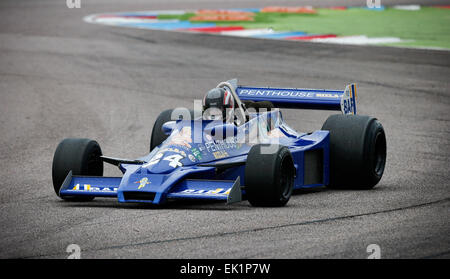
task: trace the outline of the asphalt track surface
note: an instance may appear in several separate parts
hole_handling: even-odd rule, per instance
[[[249,7],[269,5],[270,1],[204,1],[196,0],[174,1],[81,1],[82,9],[68,9],[64,1],[0,1],[0,258],[67,258],[66,246],[73,243],[81,246],[81,258],[366,258],[368,244],[379,244],[382,258],[450,258],[450,139],[450,52],[380,47],[347,46],[225,37],[200,34],[195,35],[104,26],[85,23],[81,18],[93,13],[144,10]],[[200,99],[206,91],[220,82],[238,76],[241,84],[269,86],[342,89],[351,81],[359,84],[359,113],[375,116],[383,123],[387,135],[388,155],[385,174],[378,186],[370,191],[341,191],[324,188],[296,192],[285,208],[254,208],[245,201],[230,206],[220,203],[171,203],[162,207],[118,203],[114,200],[100,198],[88,203],[68,203],[57,198],[52,188],[51,169],[53,153],[59,141],[66,137],[86,137],[98,140],[105,155],[134,158],[147,153],[153,121],[162,110],[182,106],[192,107],[192,99]],[[286,122],[300,131],[318,130],[331,112],[284,110]],[[277,5],[364,5],[359,1],[280,1]],[[121,175],[117,169],[107,165],[105,175]],[[420,3],[420,1],[383,1],[385,5],[396,3]],[[444,4],[446,1],[421,1],[431,4]]]

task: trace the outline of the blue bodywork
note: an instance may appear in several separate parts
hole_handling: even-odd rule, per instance
[[[137,159],[146,163],[140,164],[120,164],[119,168],[123,173],[123,177],[86,177],[69,175],[60,191],[60,196],[74,196],[117,197],[119,202],[142,202],[160,204],[170,199],[199,199],[222,200],[227,201],[233,186],[240,187],[235,183],[245,181],[244,173],[247,154],[252,146],[257,143],[275,143],[288,146],[293,157],[296,170],[294,189],[309,187],[321,186],[328,184],[329,149],[329,131],[318,131],[308,134],[300,134],[291,129],[283,122],[281,112],[276,110],[256,115],[245,124],[239,127],[238,135],[218,140],[208,136],[202,132],[210,126],[215,125],[214,121],[196,120],[190,121],[178,120],[171,136],[149,154]],[[304,184],[304,151],[321,149],[323,156],[323,183],[310,185]],[[252,142],[245,141],[244,137],[252,134],[257,135]],[[184,131],[191,131],[189,137],[179,136]],[[268,128],[269,120],[273,126]]]
[[[176,121],[168,138],[148,154],[133,161],[126,161],[117,165],[123,173],[123,177],[93,177],[73,176],[70,172],[60,190],[60,197],[75,196],[114,197],[120,202],[138,202],[160,204],[172,199],[193,199],[222,200],[230,203],[240,201],[245,191],[245,173],[247,155],[254,144],[278,144],[288,147],[293,157],[295,169],[294,189],[323,186],[329,184],[329,132],[320,130],[310,133],[297,133],[283,121],[281,111],[275,110],[250,114],[247,122],[237,127],[237,135],[214,137],[207,131],[224,124],[200,119]],[[270,101],[277,107],[324,109],[340,110],[343,91],[331,90],[297,89],[255,88],[236,86],[235,91],[241,100],[262,101]]]

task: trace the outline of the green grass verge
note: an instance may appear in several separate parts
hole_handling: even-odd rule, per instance
[[[176,19],[184,21],[188,21],[191,17],[195,16],[195,13],[184,13],[186,14],[178,15],[167,15],[161,14],[157,16],[158,19],[165,20]]]
[[[431,7],[423,7],[418,11],[407,11],[387,8],[383,11],[374,11],[358,8],[353,8],[345,10],[317,9],[318,13],[314,15],[296,14],[266,13],[257,13],[253,22],[215,22],[221,26],[239,25],[248,28],[272,28],[277,31],[304,31],[310,33],[323,34],[332,33],[340,36],[361,35],[366,35],[369,37],[397,37],[407,41],[390,45],[420,47],[433,47],[450,49],[450,10]],[[188,20],[193,14],[187,14],[182,16],[172,16],[169,18],[176,18],[184,20]],[[166,16],[160,16],[161,19]]]

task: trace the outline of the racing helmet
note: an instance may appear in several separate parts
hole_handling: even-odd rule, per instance
[[[231,93],[226,90],[222,88],[215,88],[207,92],[203,100],[203,118],[207,120],[222,120],[228,123],[233,123],[234,109],[234,99]]]

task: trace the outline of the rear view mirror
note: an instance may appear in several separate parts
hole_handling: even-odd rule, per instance
[[[169,121],[165,123],[164,123],[161,128],[163,133],[166,135],[170,135],[174,129],[176,125],[176,121]]]

